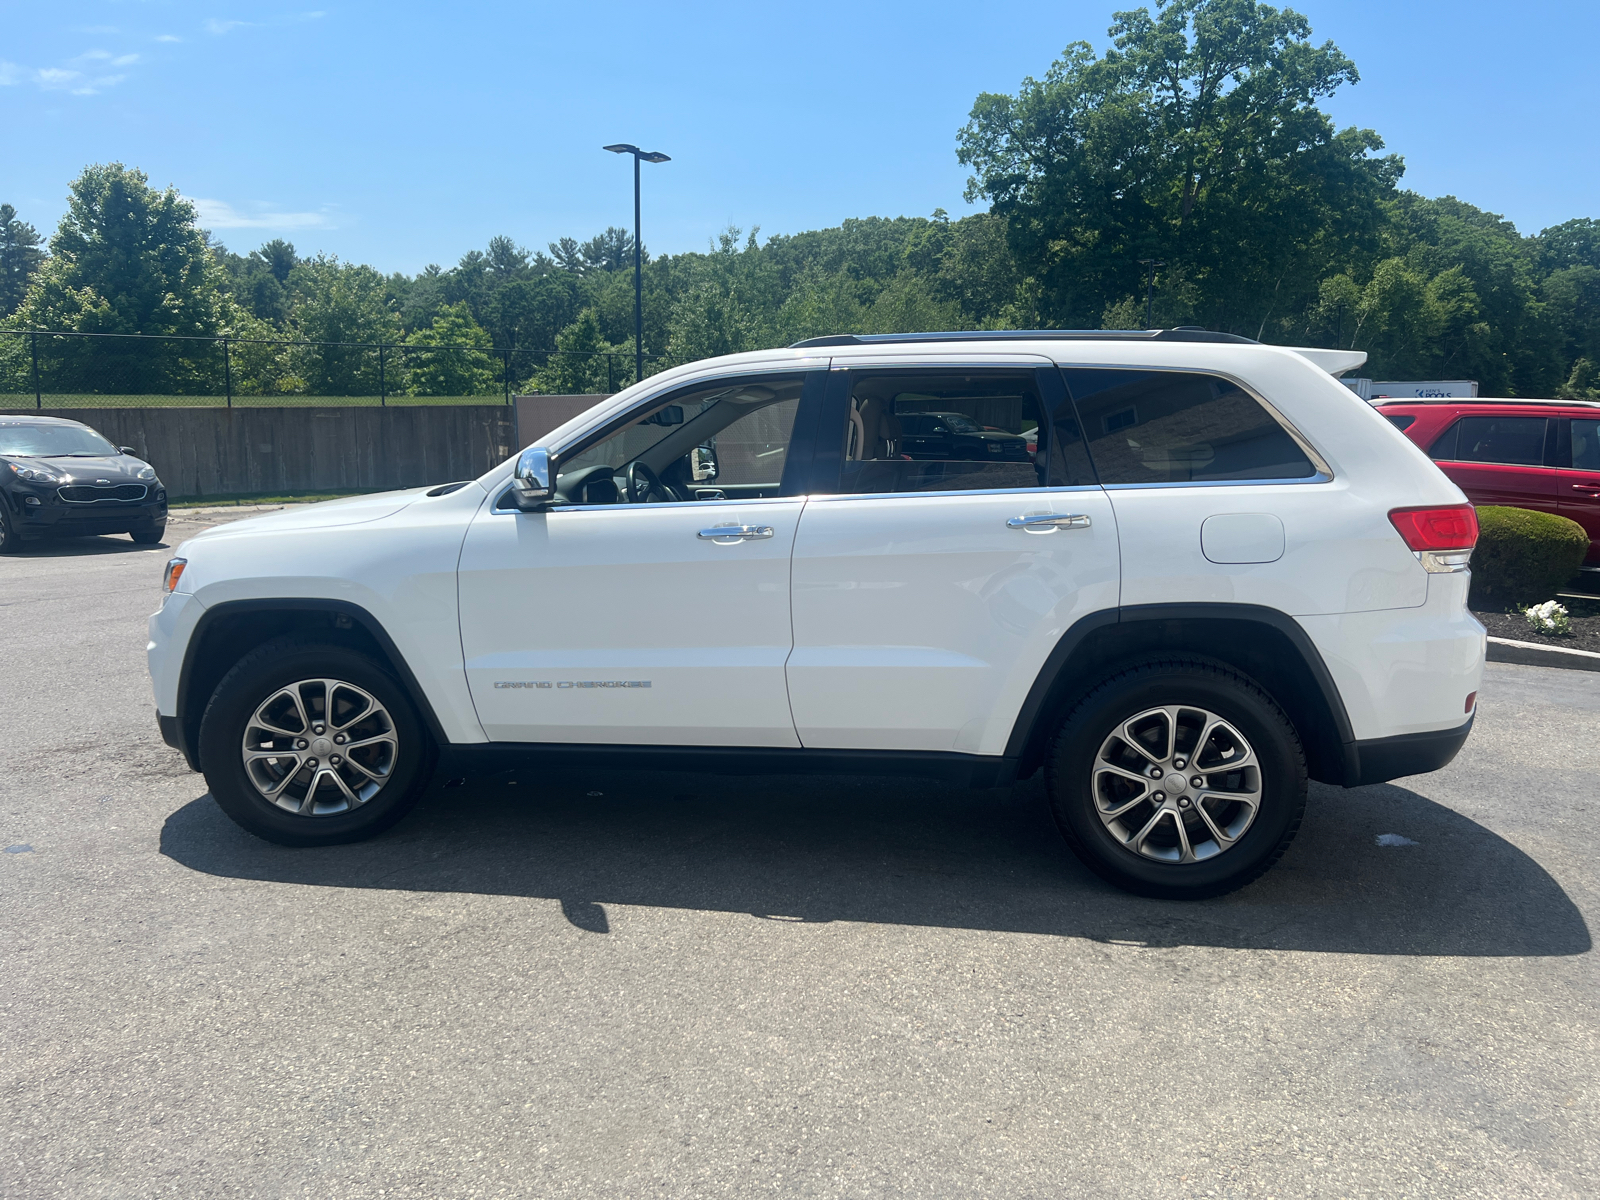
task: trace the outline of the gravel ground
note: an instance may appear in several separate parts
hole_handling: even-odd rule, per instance
[[[167,552],[106,537],[0,559],[0,650],[7,668],[0,732],[0,1196],[41,1197],[1126,1197],[1592,1197],[1600,1174],[1600,988],[1587,918],[1600,912],[1599,676],[1492,664],[1475,732],[1457,762],[1437,774],[1349,792],[1317,786],[1298,842],[1270,875],[1234,897],[1188,905],[1129,898],[1098,883],[1058,843],[1035,780],[1000,793],[856,778],[749,780],[603,772],[482,781],[435,791],[392,833],[363,845],[298,852],[258,842],[231,825],[157,734],[143,662],[144,624]]]

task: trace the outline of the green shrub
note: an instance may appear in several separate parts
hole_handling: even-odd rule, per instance
[[[1480,532],[1472,558],[1471,604],[1478,607],[1524,605],[1549,599],[1577,573],[1588,551],[1589,539],[1583,527],[1571,520],[1552,514],[1516,508],[1490,506],[1477,508]]]

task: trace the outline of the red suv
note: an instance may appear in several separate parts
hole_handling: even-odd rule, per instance
[[[1435,401],[1396,401],[1379,404],[1376,408],[1427,453],[1475,505],[1502,505],[1555,513],[1580,523],[1592,539],[1584,569],[1600,571],[1600,402],[1482,399],[1450,399]]]

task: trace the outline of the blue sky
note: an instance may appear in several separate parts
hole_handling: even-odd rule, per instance
[[[1132,0],[770,4],[510,3],[187,2],[183,0],[9,0],[0,45],[0,195],[45,233],[55,229],[69,180],[88,162],[122,160],[201,203],[205,223],[239,252],[275,236],[391,271],[446,264],[502,232],[531,247],[632,221],[630,163],[599,148],[619,139],[672,154],[673,163],[646,168],[644,243],[657,253],[699,249],[729,222],[769,234],[830,226],[848,217],[968,213],[954,137],[979,91],[1012,91],[1077,38],[1103,46],[1111,12]],[[1374,127],[1407,162],[1406,184],[1428,195],[1453,194],[1511,218],[1524,233],[1600,210],[1600,132],[1592,81],[1600,3],[1532,0],[1513,5],[1475,0],[1296,0],[1320,39],[1331,38],[1357,62],[1363,81],[1327,102],[1339,123]]]

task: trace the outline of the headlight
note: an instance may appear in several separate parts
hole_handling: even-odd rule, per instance
[[[6,463],[11,471],[24,480],[37,483],[58,483],[61,477],[45,468],[14,463]]]
[[[137,472],[136,478],[142,481],[154,481],[157,477],[156,471],[152,466],[146,465]]]

